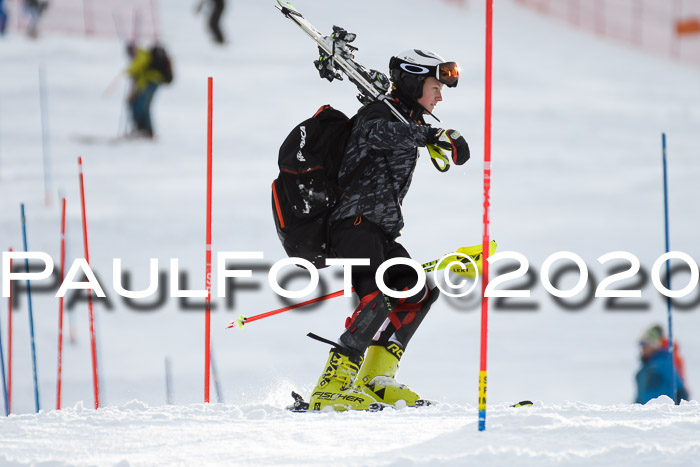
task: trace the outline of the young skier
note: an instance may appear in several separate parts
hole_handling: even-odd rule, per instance
[[[454,87],[458,83],[459,67],[455,62],[448,62],[432,52],[416,49],[402,52],[389,60],[392,86],[389,98],[409,122],[400,122],[383,102],[378,101],[364,106],[357,114],[339,172],[339,184],[345,188],[330,218],[330,245],[333,256],[341,258],[369,258],[370,266],[353,266],[351,282],[361,302],[345,325],[345,330],[333,347],[309,402],[309,410],[320,410],[331,406],[334,410],[367,409],[376,402],[393,405],[402,400],[410,407],[420,403],[420,396],[407,386],[397,383],[395,378],[399,362],[410,340],[438,295],[438,291],[423,284],[419,292],[405,299],[392,298],[380,292],[375,280],[375,273],[381,264],[391,258],[410,257],[405,248],[396,241],[403,227],[402,202],[409,188],[418,157],[418,148],[433,145],[451,151],[453,163],[460,165],[469,160],[469,149],[466,141],[457,131],[432,128],[424,122],[424,114],[433,111],[442,98],[443,85]],[[417,274],[410,266],[398,265],[390,268],[384,278],[387,286],[400,292],[413,288],[417,282]]]

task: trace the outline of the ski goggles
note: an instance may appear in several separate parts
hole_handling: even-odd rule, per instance
[[[458,83],[460,68],[456,62],[446,62],[431,66],[417,64],[406,62],[393,56],[390,62],[390,69],[399,69],[409,74],[414,75],[433,76],[440,82],[449,87],[455,87]]]
[[[448,62],[439,64],[436,68],[436,78],[440,82],[444,84],[449,87],[453,87],[457,86],[458,82],[460,69],[459,65],[455,62]]]

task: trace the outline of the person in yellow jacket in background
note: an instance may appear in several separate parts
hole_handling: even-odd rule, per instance
[[[162,83],[170,83],[173,78],[171,62],[163,46],[157,43],[149,49],[138,48],[133,44],[128,44],[127,51],[131,59],[127,71],[133,82],[132,90],[128,98],[128,103],[133,123],[133,130],[131,135],[137,137],[153,138],[154,134],[150,110],[152,101],[158,86]]]

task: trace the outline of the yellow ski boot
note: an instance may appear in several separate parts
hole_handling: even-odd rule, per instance
[[[362,363],[362,357],[353,360],[336,349],[332,349],[323,373],[320,378],[310,397],[308,410],[321,411],[329,407],[336,411],[357,410],[377,411],[383,408],[376,398],[372,396],[372,392],[355,388],[354,384],[359,368]]]
[[[368,348],[367,353],[356,380],[357,389],[369,392],[379,401],[393,406],[404,405],[411,407],[429,405],[428,401],[423,400],[419,395],[407,386],[396,381],[395,377],[399,366],[399,362],[404,350],[397,344],[392,342],[387,347],[380,345],[372,345]]]

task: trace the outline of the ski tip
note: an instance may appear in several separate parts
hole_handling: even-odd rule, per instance
[[[284,15],[286,16],[290,14],[298,13],[298,11],[290,2],[286,2],[281,0],[277,0],[278,5],[276,7],[281,10]]]
[[[520,407],[528,407],[533,405],[533,402],[528,400],[524,400],[510,406],[515,408]]]

